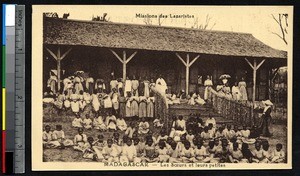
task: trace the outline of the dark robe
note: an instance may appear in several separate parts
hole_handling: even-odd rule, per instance
[[[269,126],[272,119],[271,116],[271,108],[270,106],[262,116],[261,119],[261,123],[259,129],[261,135],[266,137],[270,137],[271,135],[270,131],[269,130]]]

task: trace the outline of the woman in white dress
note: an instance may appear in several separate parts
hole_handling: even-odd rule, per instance
[[[128,78],[130,77],[127,77],[125,83],[125,87],[124,94],[127,95],[129,91],[130,93],[132,89],[132,83],[130,79]]]
[[[238,84],[238,85],[241,95],[241,100],[243,101],[247,101],[248,100],[246,86],[247,88],[246,83],[246,81],[245,83],[243,76],[241,80]]]
[[[55,94],[57,93],[56,85],[58,81],[56,75],[52,73],[54,72],[50,72],[50,77],[47,82],[47,87],[50,87],[51,91]]]
[[[83,100],[84,100],[86,104],[90,104],[92,100],[92,95],[91,97],[90,93],[84,92],[83,95]]]
[[[166,90],[168,89],[166,81],[163,79],[161,75],[160,75],[156,81],[155,87],[156,87],[158,91],[159,91],[163,94],[166,94]]]
[[[70,97],[71,103],[71,108],[74,113],[77,114],[79,113],[80,106],[79,105],[79,97],[77,93],[76,95],[76,89],[73,89],[73,95],[72,93]]]
[[[74,79],[74,87],[76,91],[76,94],[80,94],[78,93],[82,90],[83,92],[83,88],[82,81],[83,83],[83,78],[79,76],[79,73]]]
[[[91,77],[90,77],[86,79],[86,87],[89,94],[92,94],[94,89],[94,79]]]
[[[212,85],[213,87],[213,83],[210,77],[211,76],[207,76],[207,78],[204,83],[205,89],[204,96],[204,100],[207,100],[209,95],[208,94],[209,89]]]
[[[149,117],[153,118],[154,116],[154,106],[155,98],[153,97],[148,97],[147,102],[147,112],[146,110],[147,114],[147,117]]]
[[[92,105],[95,112],[98,112],[100,107],[100,102],[98,98],[98,94],[96,89],[95,89],[93,94],[92,95]]]
[[[236,81],[233,87],[232,85],[232,94],[233,100],[239,101],[241,98],[241,94],[240,90],[238,86],[238,84]]]
[[[150,90],[149,89],[150,83],[147,79],[147,77],[144,81],[144,96],[148,98],[149,96]]]
[[[118,93],[116,88],[115,88],[111,91],[113,91],[111,99],[113,107],[113,109],[117,112],[119,109],[119,93]]]

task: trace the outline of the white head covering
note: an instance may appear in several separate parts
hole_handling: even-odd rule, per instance
[[[267,106],[273,106],[273,103],[269,100],[265,100],[267,101],[261,101]]]

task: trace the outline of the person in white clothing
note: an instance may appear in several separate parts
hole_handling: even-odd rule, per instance
[[[204,100],[207,100],[209,97],[208,98],[209,94],[208,96],[209,91],[208,93],[210,87],[213,86],[213,83],[210,77],[210,76],[207,75],[207,78],[204,83],[205,89],[204,96]]]
[[[232,85],[232,94],[233,100],[239,101],[241,98],[241,94],[240,90],[238,86],[238,84],[236,81],[233,87]]]
[[[166,94],[167,89],[168,89],[166,81],[163,79],[161,75],[160,75],[156,81],[155,87],[156,87],[158,91],[159,91],[163,94]]]
[[[127,125],[123,117],[121,115],[116,121],[117,127],[119,130],[124,131],[127,129]]]
[[[120,157],[120,162],[135,162],[133,163],[139,162],[137,156],[137,152],[136,148],[132,143],[132,139],[127,139],[126,143],[122,148],[122,153]]]
[[[127,95],[129,91],[130,93],[132,88],[132,83],[130,79],[128,78],[130,77],[127,77],[125,83],[125,87],[124,94]]]

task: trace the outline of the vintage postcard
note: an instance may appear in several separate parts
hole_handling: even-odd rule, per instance
[[[293,6],[170,6],[44,5],[34,5],[32,12],[32,165],[33,171],[44,170],[200,170],[247,169],[290,169],[292,165],[292,104]]]

